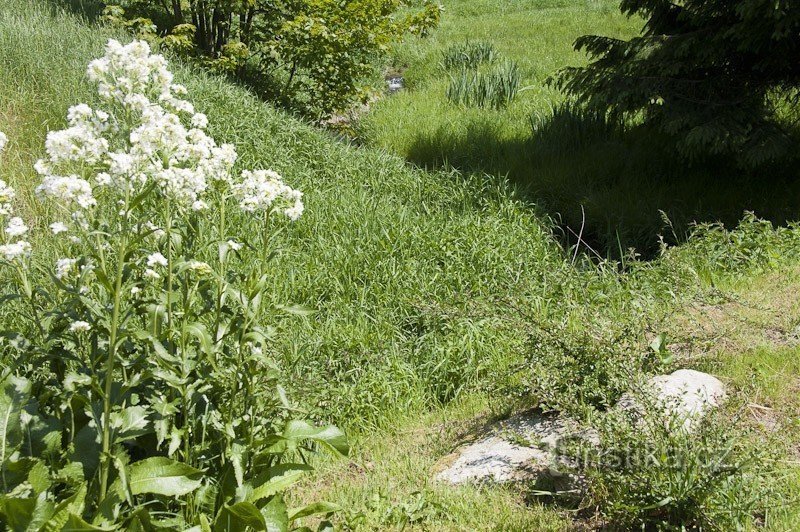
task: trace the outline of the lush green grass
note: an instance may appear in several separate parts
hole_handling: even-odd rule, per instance
[[[400,47],[395,54],[395,68],[404,71],[409,89],[377,102],[357,127],[362,141],[398,154],[423,167],[453,166],[466,173],[485,173],[508,177],[526,199],[534,202],[565,226],[563,241],[574,244],[583,226],[582,236],[603,255],[619,256],[632,246],[649,255],[657,249],[657,234],[664,234],[671,241],[685,239],[691,220],[736,222],[747,209],[781,223],[796,218],[800,195],[795,168],[760,168],[754,171],[739,170],[722,158],[690,163],[678,159],[662,136],[639,128],[626,132],[582,113],[571,113],[561,107],[565,98],[545,82],[562,66],[584,64],[587,58],[571,48],[576,37],[586,34],[601,34],[624,38],[637,34],[643,22],[620,15],[617,0],[517,1],[513,2],[446,0],[441,27],[428,39],[414,40]],[[449,48],[470,41],[484,41],[493,45],[500,56],[519,63],[523,89],[511,105],[499,111],[453,105],[445,96],[451,75],[441,65]],[[660,210],[665,212],[674,223],[673,229],[665,226]]]
[[[275,304],[298,302],[318,309],[311,318],[276,318],[278,333],[273,352],[292,402],[316,418],[339,422],[354,434],[354,464],[336,462],[297,496],[317,500],[315,491],[347,505],[354,524],[363,510],[367,528],[399,527],[418,502],[426,516],[419,526],[430,529],[542,529],[567,527],[562,511],[529,506],[515,490],[468,488],[452,491],[430,483],[430,468],[461,439],[460,425],[491,410],[504,411],[543,400],[582,413],[581,392],[598,385],[597,374],[575,381],[559,361],[563,344],[596,358],[597,366],[617,371],[622,359],[627,367],[665,369],[645,348],[652,336],[669,326],[668,316],[683,303],[712,288],[798,261],[798,230],[778,231],[750,222],[734,233],[714,229],[649,263],[633,262],[597,265],[560,247],[544,210],[520,200],[515,189],[499,177],[416,170],[385,151],[351,147],[264,104],[244,90],[221,79],[176,64],[179,79],[188,86],[198,109],[208,114],[215,138],[237,144],[243,167],[272,167],[306,194],[307,215],[274,239],[279,252],[270,275]],[[37,181],[31,165],[42,151],[45,131],[62,127],[68,106],[93,98],[83,76],[86,62],[100,55],[109,32],[60,13],[54,18],[39,2],[0,0],[0,127],[10,138],[1,173],[21,191],[25,217],[34,225],[42,209],[31,193]],[[508,58],[517,46],[513,31],[529,31],[532,22],[517,22],[524,12],[534,17],[541,31],[534,47],[543,52],[540,64],[516,57],[527,77],[543,76],[574,55],[545,29],[556,27],[575,37],[602,23],[629,32],[631,23],[619,18],[610,2],[533,4],[512,2],[502,17],[486,16],[492,4],[465,2],[454,5],[473,20],[457,37],[476,36],[475,27],[487,26],[480,38],[488,40],[499,19],[508,32],[496,48]],[[434,121],[472,116],[507,117],[500,128],[524,130],[520,117],[546,102],[532,89],[521,94],[508,110],[494,114],[441,108]],[[58,242],[41,239],[36,261],[48,270],[58,253]],[[600,379],[601,401],[613,401],[619,390]],[[406,48],[407,55],[430,53],[425,42]],[[413,92],[380,105],[415,101]],[[366,472],[348,477],[341,472],[356,465]],[[4,324],[13,322],[7,311],[0,311]],[[436,38],[446,47],[445,26]],[[422,92],[425,80],[410,78]]]

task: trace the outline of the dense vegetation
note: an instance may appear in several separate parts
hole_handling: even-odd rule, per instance
[[[133,30],[142,37],[158,40],[177,53],[200,59],[200,63],[218,72],[226,72],[253,86],[262,94],[306,115],[318,118],[343,109],[368,96],[365,80],[374,70],[375,62],[387,53],[390,46],[408,34],[426,35],[439,21],[439,5],[425,3],[417,10],[400,12],[401,2],[397,0],[362,0],[343,2],[329,0],[245,1],[215,0],[189,3],[173,0],[169,3],[150,0],[121,0],[114,2],[104,2],[104,18],[111,23]]]
[[[224,239],[217,236],[220,200],[202,215],[175,215],[175,239],[145,237],[147,252],[109,253],[111,270],[123,264],[126,298],[150,268],[160,275],[161,291],[148,284],[145,293],[187,327],[145,329],[119,346],[119,361],[110,370],[92,365],[108,353],[74,341],[95,336],[100,342],[111,333],[106,319],[115,284],[94,283],[88,295],[67,291],[54,279],[56,260],[103,253],[103,245],[79,247],[48,230],[60,205],[41,201],[33,193],[43,178],[34,169],[49,131],[63,130],[69,108],[80,101],[102,109],[85,65],[103,54],[108,37],[130,40],[123,32],[92,26],[34,1],[0,0],[0,130],[9,138],[1,163],[2,178],[15,189],[14,213],[28,225],[32,254],[25,259],[36,298],[47,305],[50,320],[29,319],[24,297],[4,302],[0,315],[3,374],[9,383],[31,383],[24,414],[20,394],[13,410],[21,420],[63,418],[76,409],[80,426],[101,436],[103,427],[88,422],[94,413],[73,405],[57,408],[67,390],[60,377],[79,368],[76,392],[88,376],[89,383],[129,380],[144,370],[148,389],[136,396],[136,405],[123,394],[107,394],[110,413],[150,403],[159,392],[177,399],[178,411],[165,417],[169,436],[159,444],[155,423],[163,419],[149,412],[141,432],[109,433],[109,455],[95,473],[82,469],[87,491],[57,466],[80,462],[69,452],[69,423],[60,428],[59,444],[47,457],[21,442],[3,471],[19,462],[36,472],[14,480],[16,491],[4,489],[3,505],[37,505],[50,511],[63,496],[75,498],[59,510],[107,521],[91,513],[107,469],[107,490],[119,495],[117,517],[149,527],[137,504],[148,501],[154,524],[176,527],[174,518],[204,525],[200,515],[244,520],[252,529],[266,526],[266,518],[296,516],[296,524],[318,526],[306,513],[339,509],[332,518],[343,529],[564,530],[576,525],[673,526],[677,521],[707,528],[767,524],[777,531],[797,526],[798,514],[790,493],[797,488],[797,471],[785,458],[797,441],[797,427],[788,422],[776,436],[736,420],[751,400],[770,405],[780,420],[797,418],[797,405],[791,398],[798,367],[797,347],[788,341],[778,347],[743,335],[739,322],[754,323],[776,285],[796,286],[800,233],[794,225],[778,229],[749,215],[738,229],[701,224],[683,246],[658,248],[657,258],[647,263],[625,256],[623,264],[598,259],[584,245],[564,249],[542,207],[499,176],[408,168],[402,159],[379,150],[354,148],[273,109],[243,89],[169,55],[177,82],[186,85],[197,113],[208,115],[207,136],[235,146],[239,156],[232,176],[245,169],[271,168],[304,193],[305,213],[294,223],[272,221],[266,233],[260,217],[237,211],[240,198],[229,197]],[[434,485],[430,477],[435,464],[486,418],[535,404],[599,423],[613,453],[641,441],[624,422],[607,416],[607,407],[633,384],[653,373],[691,364],[726,376],[736,394],[729,408],[694,438],[675,438],[655,431],[645,450],[680,453],[685,462],[698,465],[681,475],[665,467],[592,470],[593,487],[576,512],[536,502],[533,491]],[[334,423],[350,435],[351,453],[346,461],[295,451],[290,444],[267,450],[276,461],[305,459],[317,469],[283,496],[247,493],[266,478],[281,479],[280,470],[255,457],[270,442],[234,446],[248,435],[247,422],[206,442],[195,439],[204,415],[182,415],[182,406],[212,405],[236,418],[246,403],[264,422],[257,427],[281,441],[293,441],[315,451],[326,443],[343,452],[339,432],[312,428]],[[193,277],[206,262],[212,271],[224,270],[233,294],[253,289],[260,295],[258,323],[267,334],[261,350],[239,351],[240,341],[211,337],[226,363],[217,374],[206,356],[188,355],[192,380],[167,372],[187,367],[175,354],[186,346],[209,347],[195,321],[213,320],[219,277],[198,278],[198,295],[192,297]],[[134,493],[123,488],[131,465],[148,458],[185,462],[188,469],[168,462],[186,492]],[[504,111],[458,107],[446,102],[446,74],[435,85],[444,117],[508,118],[513,128],[515,112],[558,97],[543,85],[524,91]],[[745,301],[743,316],[717,351],[717,330],[708,339],[680,320],[695,306],[711,312],[730,300]],[[598,16],[621,31],[632,31],[608,5],[508,12],[577,21],[570,31],[579,36]],[[461,26],[458,40],[446,37],[452,26],[399,52],[428,58],[416,63],[439,76],[443,53],[454,41],[462,42],[475,27]],[[484,46],[466,66],[482,73],[498,64],[498,58],[516,60],[525,78],[536,60],[523,60],[506,44],[495,44],[496,58]],[[161,224],[165,214],[160,188],[132,208],[138,218]],[[118,243],[117,211],[106,204],[99,222],[108,226],[92,237]],[[383,108],[414,103],[414,93],[400,94],[379,104],[367,121],[379,119]],[[237,471],[220,450],[229,447],[236,460],[254,460],[254,480]],[[238,327],[249,310],[228,300],[222,314]],[[200,485],[219,486],[222,496],[207,504],[190,492]],[[800,318],[794,305],[780,314],[780,331],[791,331]],[[170,266],[170,251],[186,261],[169,282],[157,250]],[[585,140],[579,136],[559,147],[562,165]],[[13,263],[1,268],[5,294],[15,292]],[[540,80],[563,64],[544,54]],[[220,258],[218,243],[244,244],[237,254]],[[208,401],[183,392],[195,383],[208,386]],[[540,30],[541,40],[556,39],[565,54],[571,41]],[[460,5],[460,10],[487,19],[483,5]],[[172,429],[187,430],[171,453]],[[242,389],[249,382],[261,395],[257,401]],[[129,319],[149,323],[147,309]],[[115,447],[110,437],[136,436]],[[696,342],[696,349],[677,348],[677,342]],[[18,334],[37,341],[13,342]],[[234,468],[226,482],[214,481]]]

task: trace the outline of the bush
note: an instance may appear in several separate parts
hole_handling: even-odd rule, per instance
[[[3,303],[14,307],[16,317],[3,324],[0,427],[5,443],[0,454],[0,514],[13,530],[35,527],[93,530],[111,525],[131,529],[225,529],[286,530],[293,520],[315,513],[331,513],[337,507],[324,503],[288,510],[282,493],[311,468],[301,462],[321,445],[337,453],[348,452],[345,437],[336,427],[317,427],[293,417],[268,350],[274,332],[267,324],[272,311],[265,303],[272,230],[279,217],[294,219],[303,213],[302,193],[285,185],[276,172],[260,170],[232,174],[237,154],[232,144],[219,146],[206,133],[207,119],[182,97],[187,89],[174,83],[163,56],[153,55],[143,40],[125,46],[111,40],[104,57],[90,63],[87,75],[97,86],[102,109],[83,104],[69,108],[67,129],[47,134],[46,157],[35,164],[42,181],[36,192],[50,206],[52,241],[40,235],[38,243],[64,252],[52,271],[37,271],[31,255],[40,250],[24,238],[31,231],[14,212],[14,191],[0,180],[0,215],[5,223],[0,259],[15,283]],[[260,238],[251,241],[239,231],[249,223]]]
[[[630,389],[632,379],[659,366],[660,360],[655,352],[643,350],[637,353],[640,346],[633,340],[637,330],[623,327],[620,331],[597,332],[591,328],[576,333],[564,327],[556,327],[551,330],[541,329],[534,333],[530,341],[529,364],[530,371],[529,392],[547,409],[563,411],[582,417],[593,411],[604,411],[615,404],[622,395]]]
[[[260,0],[233,3],[227,0],[185,3],[172,1],[171,5],[140,0],[120,0],[106,9],[106,20],[133,30],[141,36],[160,41],[182,55],[196,57],[212,70],[226,72],[244,79],[258,90],[308,115],[322,117],[346,108],[366,93],[361,85],[373,70],[375,59],[383,56],[392,44],[408,34],[425,35],[438,24],[441,7],[426,2],[420,9],[401,16],[398,11],[401,4],[398,0],[293,0],[286,2],[271,2]]]
[[[520,82],[520,76],[518,67],[514,61],[506,61],[486,72],[468,70],[464,69],[454,76],[450,76],[451,80],[446,92],[446,96],[453,104],[474,107],[500,109],[505,107],[515,98]]]

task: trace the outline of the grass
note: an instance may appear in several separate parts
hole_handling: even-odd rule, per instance
[[[464,173],[506,176],[524,199],[535,203],[563,226],[563,243],[574,244],[579,233],[603,256],[621,257],[630,246],[651,257],[658,251],[657,235],[664,233],[671,242],[685,241],[693,221],[723,221],[732,225],[747,209],[781,224],[792,219],[800,206],[796,168],[774,167],[743,171],[721,157],[687,163],[678,158],[662,135],[638,127],[626,132],[614,125],[598,124],[596,117],[570,109],[562,96],[545,81],[564,66],[585,64],[587,57],[572,50],[572,44],[579,35],[596,34],[627,38],[641,30],[642,20],[621,16],[616,0],[521,1],[517,2],[446,0],[441,27],[430,38],[412,40],[396,49],[393,70],[403,70],[408,89],[376,103],[356,127],[363,143],[398,154],[422,168],[453,167]],[[451,75],[440,64],[452,48],[476,41],[491,45],[498,55],[519,64],[522,90],[512,104],[501,110],[471,108],[454,105],[446,98]],[[661,210],[672,220],[672,228],[665,226]]]
[[[475,421],[539,402],[546,391],[565,407],[581,410],[579,387],[601,387],[602,401],[613,401],[620,392],[595,375],[578,383],[558,371],[560,343],[539,334],[543,330],[558,334],[583,353],[599,341],[598,363],[616,364],[620,357],[640,372],[668,368],[659,361],[645,363],[643,354],[654,334],[667,331],[697,347],[710,339],[688,342],[695,333],[672,320],[676,310],[718,301],[740,289],[757,294],[756,280],[800,263],[797,228],[778,230],[750,219],[734,232],[707,226],[685,245],[666,250],[656,261],[641,262],[622,254],[624,263],[592,262],[585,255],[559,245],[558,228],[542,204],[534,204],[519,194],[519,188],[499,175],[410,168],[403,159],[384,150],[349,146],[264,104],[239,86],[173,62],[179,80],[188,86],[198,109],[208,114],[217,140],[236,143],[243,167],[272,167],[305,193],[307,214],[275,239],[279,252],[269,273],[274,304],[301,303],[318,309],[308,318],[275,318],[278,334],[272,351],[292,403],[318,420],[333,420],[348,429],[355,442],[350,460],[329,463],[294,496],[301,499],[329,498],[346,506],[342,519],[354,528],[557,530],[573,526],[564,511],[530,502],[519,490],[493,487],[444,488],[431,482],[431,470],[470,433]],[[443,49],[470,36],[491,41],[502,56],[518,62],[526,83],[538,81],[567,61],[577,60],[566,40],[599,28],[622,34],[633,31],[636,23],[619,17],[612,2],[514,2],[498,15],[496,2],[449,3],[443,28],[429,41],[413,42],[401,52],[411,66],[406,75],[414,90],[378,104],[364,125],[367,131],[392,115],[399,120],[404,105],[423,133],[447,124],[467,135],[466,123],[486,124],[487,134],[471,140],[514,139],[530,128],[530,114],[547,110],[556,96],[542,85],[523,92],[505,111],[456,110],[444,101],[444,79],[431,81]],[[34,226],[42,213],[32,191],[38,181],[32,169],[47,130],[62,127],[68,106],[92,99],[82,71],[112,33],[29,0],[0,0],[0,127],[11,139],[1,172],[20,192],[24,215]],[[679,359],[687,365],[710,364],[738,386],[745,381],[747,359],[772,372],[772,363],[797,352],[780,349],[770,356],[734,346],[714,360]],[[578,153],[586,165],[611,173],[616,169],[595,145]],[[49,270],[58,254],[58,242],[42,239],[36,259]],[[613,125],[564,119],[559,125],[567,132],[584,127],[614,135]],[[799,370],[789,364],[773,375],[779,380]],[[385,133],[411,135],[408,121]],[[514,34],[533,36],[526,46],[533,52],[522,58],[523,41]],[[764,394],[773,391],[771,376],[760,385]],[[786,511],[782,522],[797,522],[799,514]],[[550,376],[557,386],[538,385]],[[800,280],[794,276],[786,284],[795,288]],[[0,310],[3,324],[14,320]]]
[[[463,69],[456,74],[451,76],[451,81],[446,92],[447,97],[453,104],[469,107],[491,108],[498,109],[505,107],[511,103],[517,94],[519,83],[519,75],[518,68],[514,62],[506,61],[485,71]]]
[[[516,530],[564,531],[570,529],[570,520],[567,512],[538,503],[518,487],[502,488],[463,486],[453,488],[434,481],[432,476],[459,443],[479,432],[481,426],[502,415],[501,406],[474,397],[454,402],[442,409],[420,416],[404,416],[395,418],[393,426],[359,437],[354,447],[356,451],[347,461],[321,463],[319,476],[306,483],[298,495],[298,504],[315,500],[331,500],[347,509],[342,523],[345,529],[368,530]]]

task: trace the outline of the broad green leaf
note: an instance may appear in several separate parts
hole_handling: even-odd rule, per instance
[[[235,441],[230,447],[228,451],[228,456],[233,468],[237,485],[237,487],[241,487],[244,483],[244,472],[243,467],[244,455],[246,451],[245,446]]]
[[[337,453],[346,456],[349,452],[349,447],[346,436],[341,430],[334,426],[315,427],[307,422],[299,420],[293,420],[288,422],[282,434],[282,436],[288,440],[300,441],[308,439],[312,440]]]
[[[63,529],[69,520],[71,515],[79,515],[83,513],[87,489],[85,484],[81,484],[77,492],[57,505],[52,516],[39,530],[39,532],[57,532]]]
[[[170,496],[181,496],[196,490],[200,485],[203,472],[188,465],[165,457],[151,457],[135,463],[128,468],[130,490],[133,495],[148,493]]]
[[[289,520],[291,521],[312,515],[321,514],[327,514],[340,511],[341,507],[333,503],[321,501],[322,502],[313,503],[303,507],[293,509],[289,514]]]
[[[115,530],[112,528],[103,528],[94,526],[88,523],[76,514],[70,514],[66,522],[60,530],[62,532],[84,532],[107,531]]]
[[[149,512],[146,507],[140,507],[133,514],[127,524],[126,532],[149,532],[153,530],[153,526]]]
[[[207,328],[202,323],[196,322],[190,324],[186,327],[187,331],[200,342],[201,349],[204,354],[209,355],[213,353],[213,342],[211,336],[208,332]]]
[[[147,428],[149,424],[148,415],[148,410],[142,406],[130,406],[120,411],[111,413],[110,418],[110,426],[116,430],[116,442],[124,441],[139,436],[148,432]]]
[[[83,467],[84,478],[90,479],[93,476],[99,465],[99,458],[101,450],[101,446],[97,429],[87,424],[79,430],[75,438],[74,445],[74,450],[70,456],[70,460],[74,462],[80,463]]]
[[[20,417],[23,408],[30,396],[31,390],[31,383],[26,379],[9,374],[0,384],[2,391],[0,395],[0,468],[5,468],[5,462],[16,447],[22,443],[22,431]]]
[[[51,481],[48,468],[44,462],[37,461],[28,473],[28,480],[35,494],[37,495],[49,489],[51,485]]]
[[[55,455],[61,451],[61,443],[62,434],[60,421],[52,417],[43,417],[33,410],[38,405],[31,403],[26,410],[31,414],[31,419],[27,424],[27,433],[23,443],[23,452],[30,456],[44,458]]]
[[[37,501],[35,498],[16,498],[5,496],[0,496],[0,514],[3,518],[3,521],[10,531],[26,531],[32,519],[33,514]]]
[[[261,474],[254,483],[254,487],[246,499],[250,502],[256,502],[262,499],[276,494],[282,492],[292,485],[313,468],[304,464],[283,464],[270,468]]]
[[[272,498],[261,510],[266,526],[267,532],[286,532],[289,528],[290,521],[286,505],[283,497],[278,495]]]
[[[232,505],[225,506],[221,511],[214,524],[214,531],[237,532],[244,532],[249,529],[260,531],[266,530],[266,524],[264,518],[257,507],[250,502],[239,502]]]

